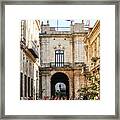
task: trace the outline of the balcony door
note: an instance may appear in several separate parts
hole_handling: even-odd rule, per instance
[[[55,53],[55,67],[63,67],[64,65],[64,50],[56,50]]]

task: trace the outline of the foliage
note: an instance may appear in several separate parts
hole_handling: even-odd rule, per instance
[[[98,96],[99,89],[100,81],[99,80],[95,78],[95,81],[97,81],[93,83],[92,81],[91,84],[89,86],[85,86],[80,89],[78,89],[78,91],[76,92],[78,92],[80,96],[87,96],[89,100],[90,99],[94,99],[94,97]],[[91,77],[90,81],[92,79],[92,75]]]

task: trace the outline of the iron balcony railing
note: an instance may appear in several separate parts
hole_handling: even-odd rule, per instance
[[[85,64],[82,62],[76,62],[73,64],[69,62],[64,62],[58,63],[60,62],[51,62],[49,63],[42,63],[41,66],[43,68],[51,68],[49,67],[54,68],[56,68],[61,67],[59,68],[66,67],[71,67],[69,68],[74,67],[81,67]]]
[[[53,67],[51,68],[58,67],[73,67],[71,66],[72,64],[68,62],[63,62],[59,63],[55,62],[51,62],[49,63],[43,63],[42,62],[41,67]]]
[[[61,63],[57,62],[51,62],[50,65],[50,67],[71,67],[71,63],[67,62],[59,62]]]

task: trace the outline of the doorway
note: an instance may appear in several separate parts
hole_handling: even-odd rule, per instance
[[[66,98],[69,99],[69,80],[67,75],[61,72],[58,72],[54,74],[51,78],[51,96],[68,97]]]

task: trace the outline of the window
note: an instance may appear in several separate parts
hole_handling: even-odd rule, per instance
[[[27,97],[27,77],[28,76],[24,75],[24,96]]]
[[[28,77],[28,97],[30,97],[30,77]]]
[[[31,79],[31,97],[33,97],[33,79]]]
[[[64,51],[62,50],[56,50],[55,53],[55,67],[63,67],[64,65]]]
[[[20,97],[23,97],[23,73],[20,73]]]

